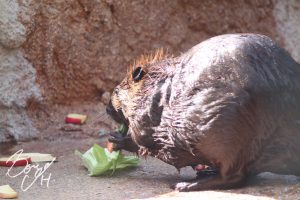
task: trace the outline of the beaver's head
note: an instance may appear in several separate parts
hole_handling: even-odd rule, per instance
[[[142,80],[146,74],[146,72],[143,66],[138,66],[131,70],[130,69],[131,73],[117,86],[116,86],[112,94],[111,99],[108,106],[107,107],[107,112],[116,122],[120,123],[124,123],[128,125],[128,118],[132,113],[135,106],[135,104],[134,100],[139,91],[142,84],[143,80]]]
[[[146,56],[141,56],[141,58],[135,61],[134,65],[131,65],[124,80],[117,86],[115,88],[112,94],[110,102],[107,108],[107,112],[116,122],[120,123],[124,123],[129,125],[129,118],[137,113],[137,108],[141,108],[142,104],[144,105],[148,94],[151,93],[152,89],[157,81],[163,77],[161,76],[165,76],[165,70],[162,70],[164,59],[166,56],[161,49],[154,54]]]

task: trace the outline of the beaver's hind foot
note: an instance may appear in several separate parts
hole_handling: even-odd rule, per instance
[[[228,189],[242,187],[246,183],[245,179],[246,180],[245,176],[239,175],[234,176],[225,178],[223,178],[219,175],[210,175],[205,178],[197,179],[193,181],[189,182],[180,182],[172,186],[171,187],[171,188],[180,192],[198,191],[202,190],[221,189]]]

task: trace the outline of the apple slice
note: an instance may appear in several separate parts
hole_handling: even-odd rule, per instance
[[[29,157],[31,158],[31,162],[49,162],[56,161],[56,157],[55,157],[50,154],[40,153],[22,153],[22,156]]]
[[[111,154],[113,151],[113,147],[114,149],[115,144],[110,142],[107,142],[107,146],[106,147]]]
[[[5,199],[10,199],[17,198],[18,194],[17,196],[17,192],[16,192],[8,185],[2,185],[4,186],[0,186],[0,198]]]
[[[76,114],[68,114],[66,118],[65,117],[65,122],[68,123],[77,124],[81,124],[85,123],[85,122],[87,118],[87,116],[86,115]]]
[[[30,157],[25,155],[26,156],[22,155],[18,155],[20,156],[6,157],[4,157],[0,158],[0,166],[10,167],[13,166],[15,167],[20,166],[26,166],[26,165],[31,163],[32,161]]]

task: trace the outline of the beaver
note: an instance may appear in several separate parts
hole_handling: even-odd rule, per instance
[[[227,34],[214,37],[204,41],[177,57],[164,55],[161,51],[152,56],[141,59],[131,66],[124,80],[113,91],[107,112],[115,121],[125,124],[129,129],[127,135],[112,134],[110,141],[116,144],[116,149],[123,149],[143,155],[150,155],[174,166],[178,169],[186,166],[207,165],[216,170],[217,174],[188,182],[174,184],[175,189],[181,191],[190,191],[214,189],[228,189],[243,186],[246,182],[248,176],[267,171],[274,173],[300,175],[300,66],[287,52],[266,36],[255,34]]]

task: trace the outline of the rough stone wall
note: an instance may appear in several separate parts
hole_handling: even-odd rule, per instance
[[[273,5],[271,1],[261,0],[254,1],[250,0],[241,1],[181,0],[166,1],[162,0],[127,0],[123,1],[117,0],[69,0],[65,1],[57,0],[44,0],[31,6],[34,10],[34,24],[24,46],[27,57],[36,69],[38,76],[38,82],[47,94],[44,94],[45,100],[52,103],[68,103],[76,101],[88,101],[96,98],[101,99],[101,95],[106,91],[110,91],[123,77],[127,67],[132,60],[141,54],[162,47],[168,49],[170,53],[177,54],[186,50],[203,40],[214,35],[236,32],[253,32],[265,34],[275,39],[276,33],[272,28],[276,25],[272,15]]]
[[[39,89],[36,85],[36,71],[32,66],[24,57],[24,53],[20,47],[26,41],[26,29],[18,19],[19,15],[19,4],[13,0],[4,0],[0,2],[0,84],[0,141],[8,141],[12,139],[23,139],[36,136],[37,132],[27,114],[25,109],[29,100],[34,100],[38,101],[41,100]]]
[[[168,50],[170,54],[178,55],[205,39],[220,34],[240,32],[251,32],[265,34],[277,41],[289,50],[296,59],[300,61],[300,39],[299,26],[300,20],[299,1],[295,0],[284,1],[274,0],[228,0],[224,1],[210,0],[82,0],[0,0],[0,141],[6,141],[10,139],[21,139],[36,135],[37,131],[28,114],[28,104],[42,103],[50,111],[54,104],[66,105],[79,104],[86,102],[106,101],[108,94],[112,89],[123,77],[127,67],[132,60],[140,55],[162,47]],[[46,120],[36,117],[33,122]],[[34,112],[40,112],[36,108]]]
[[[276,23],[276,29],[278,33],[283,39],[284,43],[284,47],[290,52],[294,59],[300,63],[300,1],[298,0],[289,0],[285,1],[279,0],[275,0],[274,2],[275,6],[273,11],[273,15],[275,19]]]

